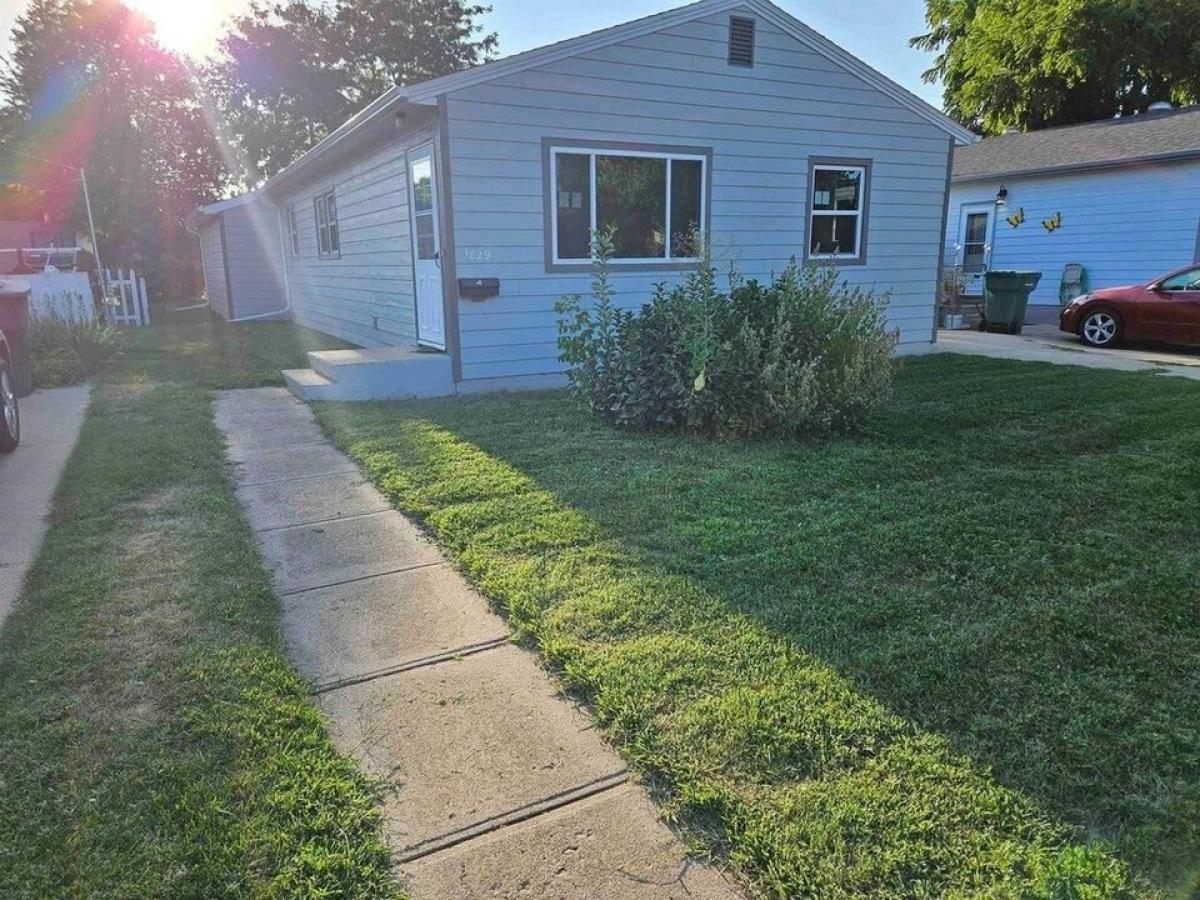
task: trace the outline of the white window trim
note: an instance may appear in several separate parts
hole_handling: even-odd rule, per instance
[[[863,226],[865,210],[868,174],[866,166],[851,164],[833,164],[819,163],[812,166],[813,178],[811,195],[809,199],[809,237],[810,251],[807,258],[811,260],[860,261],[863,257]],[[822,171],[844,172],[853,171],[860,173],[857,210],[819,210],[815,209],[816,181],[816,173]],[[855,215],[856,223],[855,242],[856,250],[854,254],[841,253],[827,254],[819,254],[811,252],[813,220],[818,217],[834,218]]]
[[[331,189],[314,196],[314,215],[317,240],[318,257],[322,259],[337,259],[341,257],[340,246],[341,231],[338,226],[338,245],[336,249],[332,246],[332,232],[328,205],[331,198],[334,202],[335,215],[332,221],[337,228],[337,214],[336,193],[335,189]],[[324,227],[325,234],[324,250],[322,246],[322,231]],[[324,218],[324,226],[321,223]]]
[[[995,213],[995,208],[991,203],[986,206],[980,205],[974,208],[967,206],[963,208],[962,217],[960,248],[961,262],[964,273],[971,276],[977,276],[987,271],[989,263],[990,249],[989,239],[991,230],[992,218]],[[979,241],[968,241],[970,221],[973,216],[984,216],[983,240]],[[967,269],[967,249],[970,244],[977,244],[980,248],[980,268],[976,270]]]
[[[596,147],[555,145],[550,147],[551,236],[552,264],[556,266],[588,265],[591,258],[560,258],[558,252],[558,207],[557,168],[559,155],[589,155],[590,210],[589,236],[595,233],[597,226],[597,198],[596,159],[598,155],[685,161],[697,161],[701,163],[700,193],[700,218],[699,229],[703,234],[707,229],[707,197],[708,155],[676,153],[665,151],[642,151]],[[609,262],[614,266],[682,265],[698,263],[699,258],[695,256],[682,257],[670,255],[671,249],[670,224],[671,220],[672,166],[668,164],[666,168],[665,228],[667,253],[663,257],[615,258]]]

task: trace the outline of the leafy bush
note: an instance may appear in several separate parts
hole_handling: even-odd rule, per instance
[[[560,356],[574,390],[591,409],[612,424],[639,430],[681,429],[711,435],[751,435],[769,431],[804,434],[852,431],[860,427],[866,415],[890,395],[895,332],[886,329],[886,298],[839,283],[835,268],[791,264],[768,285],[730,273],[728,290],[722,290],[706,242],[697,237],[701,263],[675,286],[658,285],[647,303],[636,313],[617,307],[611,283],[612,232],[600,231],[593,238],[594,267],[590,300],[572,294],[557,303]]]
[[[51,312],[31,317],[29,334],[31,364],[34,387],[51,388],[80,383],[123,355],[127,347],[126,336],[116,327],[97,317],[87,315],[82,297],[72,297]]]

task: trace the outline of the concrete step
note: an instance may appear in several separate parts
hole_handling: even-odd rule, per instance
[[[292,369],[282,371],[288,390],[301,400],[337,400],[337,386],[329,380],[312,369]]]
[[[424,352],[411,348],[368,348],[358,349],[308,352],[308,358],[313,372],[335,386],[326,399],[364,400],[450,396],[456,393],[450,357],[444,353]]]

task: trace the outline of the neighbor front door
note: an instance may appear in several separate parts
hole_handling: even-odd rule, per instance
[[[412,151],[408,154],[409,168],[411,222],[416,298],[417,338],[419,344],[445,350],[446,346],[444,304],[437,190],[433,162],[433,148],[431,143]]]
[[[965,279],[964,296],[979,296],[983,294],[983,275],[989,266],[991,253],[991,219],[994,208],[990,204],[986,205],[963,206],[960,223],[959,258]]]

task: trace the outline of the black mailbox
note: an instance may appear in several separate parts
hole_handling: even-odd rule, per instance
[[[500,281],[496,278],[459,278],[458,283],[459,294],[462,298],[475,301],[483,301],[498,296],[500,292]]]

